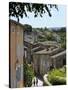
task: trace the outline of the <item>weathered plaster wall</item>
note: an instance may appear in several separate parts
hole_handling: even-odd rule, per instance
[[[10,64],[9,62],[10,66],[10,80],[11,86],[12,88],[21,87],[23,86],[23,49],[24,51],[23,44],[23,34],[24,30],[23,32],[23,26],[16,22],[11,20],[9,24],[10,24],[10,30],[9,28],[10,38],[10,47],[9,45],[10,49],[10,62],[9,60]]]

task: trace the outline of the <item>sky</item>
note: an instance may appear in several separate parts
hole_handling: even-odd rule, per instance
[[[64,5],[58,5],[58,10],[59,8],[58,12],[55,8],[52,8],[51,11],[52,17],[49,17],[48,13],[43,14],[43,15],[42,19],[39,15],[37,18],[35,18],[33,13],[28,13],[28,16],[30,17],[26,17],[20,18],[20,23],[24,24],[28,24],[35,28],[40,28],[49,27],[47,28],[52,27],[62,27],[66,26],[66,6]],[[12,19],[16,20],[17,19],[13,17],[10,19]]]

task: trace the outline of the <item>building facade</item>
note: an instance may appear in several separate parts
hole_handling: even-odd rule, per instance
[[[14,88],[19,87],[23,87],[23,82],[24,84],[23,79],[23,52],[24,48],[23,43],[23,37],[24,29],[23,25],[15,21],[11,20],[9,22],[9,87]]]
[[[49,50],[46,49],[39,51],[33,53],[33,67],[36,74],[38,74],[43,75],[48,73],[48,71],[51,71],[49,70],[56,68],[60,68],[64,66],[62,65],[67,65],[63,62],[66,62],[66,51],[65,50],[63,51],[62,52],[61,48],[55,48],[52,50],[49,49]]]

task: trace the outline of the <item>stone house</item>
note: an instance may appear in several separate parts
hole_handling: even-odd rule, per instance
[[[9,23],[9,87],[14,88],[19,87],[17,88],[22,87],[23,87],[23,54],[24,56],[23,52],[24,48],[23,39],[24,28],[23,25],[13,20],[10,20]]]
[[[49,50],[46,49],[39,51],[33,53],[33,67],[36,74],[45,75],[43,74],[48,73],[48,71],[54,68],[59,68],[63,66],[65,64],[62,62],[66,61],[66,51],[61,51],[63,50],[59,48],[55,48],[52,50],[49,49]]]
[[[63,51],[52,56],[51,55],[51,59],[54,64],[54,68],[59,68],[63,66],[64,65],[66,65],[66,51],[65,50]]]

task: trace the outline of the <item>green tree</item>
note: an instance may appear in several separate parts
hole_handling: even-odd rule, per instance
[[[55,41],[55,39],[53,35],[53,32],[49,32],[49,34],[47,36],[47,40],[50,41]]]
[[[66,28],[64,27],[60,29],[59,34],[61,41],[60,39],[61,47],[66,49]]]
[[[54,5],[48,4],[49,5],[43,4],[29,3],[15,2],[9,2],[9,16],[12,16],[17,18],[17,19],[19,23],[19,17],[23,18],[23,16],[27,16],[25,17],[29,16],[26,14],[29,12],[34,12],[34,17],[37,17],[39,14],[42,18],[43,13],[46,13],[47,12],[50,17],[52,16],[51,11],[50,13],[51,8],[55,7],[57,9],[58,11],[58,9],[57,5],[52,4]]]
[[[32,26],[27,24],[24,25],[25,31],[26,32],[32,32]]]

